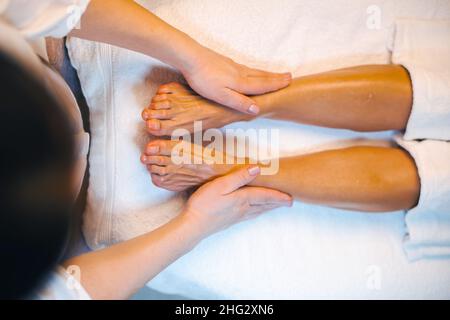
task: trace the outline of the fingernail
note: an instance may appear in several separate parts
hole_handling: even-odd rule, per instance
[[[278,205],[281,207],[292,207],[292,201],[281,201],[277,203],[279,204]]]
[[[147,161],[147,157],[144,155],[142,155],[141,158],[141,162],[146,163]]]
[[[151,154],[155,154],[159,152],[159,146],[151,146],[147,148],[147,153]]]
[[[160,129],[160,125],[159,121],[148,121],[147,124],[150,129],[154,130],[158,130]]]
[[[142,114],[142,116],[144,120],[148,120],[149,118],[148,111],[146,110],[144,110]]]
[[[251,176],[255,176],[259,174],[260,172],[260,168],[259,166],[255,166],[250,168],[249,167],[248,171]]]
[[[285,195],[284,200],[281,202],[286,206],[291,207],[293,204],[293,198],[289,195]]]
[[[253,104],[248,108],[248,112],[252,114],[256,114],[255,115],[259,113],[260,109],[257,105]]]

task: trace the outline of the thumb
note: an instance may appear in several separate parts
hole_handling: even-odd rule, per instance
[[[220,188],[222,196],[231,193],[253,181],[260,173],[260,168],[257,166],[248,166],[235,171],[227,175],[216,179],[211,182],[209,186],[214,187]]]
[[[236,110],[245,113],[253,115],[257,115],[259,113],[260,109],[252,99],[229,88],[225,88],[222,95],[215,101],[218,103]]]

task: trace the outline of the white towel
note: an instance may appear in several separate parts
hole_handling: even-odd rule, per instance
[[[406,218],[407,232],[405,239],[405,249],[410,259],[419,259],[425,257],[450,257],[450,57],[450,20],[431,20],[403,19],[396,22],[392,59],[394,63],[401,64],[407,68],[411,78],[413,90],[413,103],[405,134],[402,139],[397,139],[398,143],[408,151],[414,159],[419,173],[421,187],[419,200],[416,207],[408,211]]]
[[[405,232],[403,212],[380,215],[350,212],[297,203],[293,208],[276,210],[257,219],[231,228],[202,242],[194,251],[179,260],[158,276],[150,285],[159,290],[199,298],[429,298],[450,298],[450,261],[425,261],[409,264],[403,254],[402,242]],[[273,1],[251,0],[167,0],[155,1],[141,1],[161,18],[189,34],[203,44],[249,66],[275,71],[292,71],[295,76],[355,65],[388,63],[390,59],[387,43],[394,18],[401,16],[431,18],[450,17],[449,1],[391,0],[378,1],[375,6],[371,0],[352,1],[348,0],[283,0]],[[181,79],[178,73],[157,61],[129,51],[71,38],[68,46],[72,60],[79,73],[83,89],[91,109],[92,147],[90,159],[91,181],[84,230],[89,246],[97,248],[130,238],[153,229],[173,217],[183,205],[183,197],[152,186],[146,169],[139,163],[140,150],[148,139],[139,116],[160,83]],[[318,128],[270,120],[260,120],[245,124],[235,124],[230,127],[280,128],[281,154],[286,156],[341,145],[343,140],[367,138],[389,138],[391,133],[359,134],[346,131]]]

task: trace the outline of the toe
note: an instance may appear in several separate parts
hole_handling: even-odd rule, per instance
[[[171,83],[167,84],[165,84],[160,86],[157,91],[158,94],[168,94],[172,93]]]
[[[147,167],[149,168],[148,169],[151,173],[153,175],[165,176],[169,174],[169,170],[168,167],[164,166],[155,165],[151,165]]]
[[[179,142],[180,141],[164,140],[156,140],[149,143],[146,148],[146,155],[171,156],[172,148],[175,147]]]
[[[149,131],[153,132],[157,132],[161,130],[161,121],[160,121],[156,119],[150,119],[146,121],[147,127]],[[148,112],[147,115],[149,115]]]
[[[156,174],[151,174],[151,178],[154,185],[156,185],[156,186],[170,191],[179,192],[186,190],[190,186],[188,186],[181,184],[174,184],[169,182],[168,176],[163,176]]]
[[[143,110],[141,114],[142,119],[145,121],[149,120],[149,116],[150,114],[149,112],[150,110],[146,108],[146,109]]]
[[[153,184],[157,186],[163,188],[164,186],[164,177],[156,174],[151,174],[151,177]]]
[[[173,132],[177,127],[178,123],[175,120],[171,119],[162,120],[160,119],[150,119],[146,121],[147,127],[147,131],[152,135],[160,137],[163,136],[171,136]]]
[[[164,100],[162,101],[152,102],[150,106],[150,108],[154,110],[165,109],[169,109],[171,108],[171,104],[169,100]]]
[[[166,156],[150,156],[146,154],[142,154],[144,155],[141,155],[141,162],[146,165],[160,165],[162,166],[171,164],[171,162],[170,157]]]
[[[168,110],[163,109],[161,110],[150,110],[147,115],[149,119],[155,119],[164,120],[168,120],[173,118],[173,113],[170,109]]]
[[[162,175],[151,173],[151,178],[153,183],[158,187],[170,190],[170,184],[167,175]]]
[[[166,101],[168,99],[168,95],[164,93],[160,93],[162,94],[158,94],[153,97],[152,100],[153,103],[164,101]]]
[[[155,108],[153,103],[150,107],[143,110],[141,116],[144,121],[147,121],[152,119],[156,119],[165,120],[171,119],[174,117],[175,113],[174,111],[170,111],[170,108],[156,107]],[[148,128],[154,130],[159,130],[158,128],[158,124],[155,122],[150,122],[152,123],[148,123]]]
[[[177,82],[170,82],[172,83],[165,84],[159,87],[158,92],[158,93],[163,94],[170,94],[182,92],[186,92],[188,89],[186,86]]]

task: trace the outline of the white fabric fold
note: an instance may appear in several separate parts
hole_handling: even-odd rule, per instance
[[[420,198],[416,207],[408,211],[405,218],[407,229],[405,240],[405,251],[411,260],[434,257],[450,257],[450,141],[450,84],[450,20],[437,20],[403,19],[397,21],[392,55],[393,63],[400,64],[406,67],[411,77],[413,93],[413,103],[411,113],[404,136],[396,139],[399,144],[409,152],[416,162],[421,184]]]
[[[416,207],[408,211],[405,218],[407,229],[407,233],[405,239],[405,250],[410,260],[415,260],[423,258],[450,258],[450,142],[435,141],[431,140],[417,141],[407,141],[398,137],[397,142],[411,154],[415,161],[417,166],[420,179],[421,189],[419,201]]]
[[[392,57],[392,63],[404,65],[411,75],[413,91],[413,106],[404,137],[406,140],[423,139],[450,140],[450,20],[435,20],[403,19],[397,21]]]

